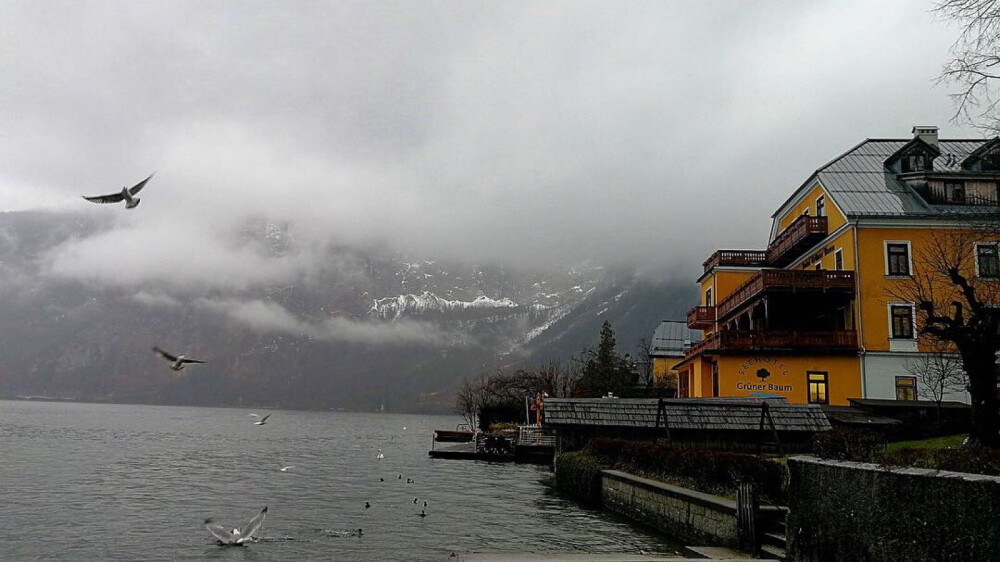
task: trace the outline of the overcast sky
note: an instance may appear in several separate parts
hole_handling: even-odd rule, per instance
[[[701,261],[717,247],[765,247],[770,214],[812,171],[866,137],[909,137],[912,124],[939,125],[944,137],[975,136],[952,125],[948,88],[933,83],[958,31],[932,14],[927,2],[507,2],[47,2],[6,0],[0,4],[0,211],[40,207],[116,215],[117,231],[65,245],[52,255],[52,270],[70,276],[99,277],[102,272],[139,284],[145,276],[201,267],[204,276],[238,285],[257,276],[270,281],[302,270],[326,242],[378,242],[429,257],[460,257],[530,264],[583,259],[673,266],[692,281]],[[249,216],[284,222],[293,227],[302,252],[262,267],[232,238]],[[78,197],[118,191],[156,171],[137,209],[91,205]],[[131,275],[122,275],[122,253],[138,256]]]

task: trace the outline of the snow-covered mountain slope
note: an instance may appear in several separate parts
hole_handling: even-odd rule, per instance
[[[693,284],[670,284],[594,264],[535,269],[398,254],[386,249],[354,248],[333,243],[305,254],[292,229],[263,219],[249,222],[240,234],[257,255],[276,260],[309,259],[322,265],[295,279],[238,289],[177,289],[169,284],[128,287],[50,277],[44,270],[46,253],[64,242],[98,233],[110,226],[94,218],[38,213],[0,213],[0,396],[41,395],[80,399],[195,404],[254,404],[309,408],[375,409],[381,404],[394,411],[449,411],[453,389],[462,377],[498,367],[531,364],[546,358],[567,359],[595,341],[603,319],[611,319],[623,351],[651,333],[662,318],[679,318],[694,299]],[[152,344],[210,360],[181,377],[171,377],[150,350]]]

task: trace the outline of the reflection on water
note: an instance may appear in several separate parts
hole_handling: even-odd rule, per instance
[[[0,559],[197,559],[282,560],[320,558],[344,560],[445,560],[450,552],[625,552],[676,553],[677,545],[605,513],[585,509],[554,494],[540,481],[549,475],[545,467],[429,459],[430,433],[436,427],[453,427],[457,421],[450,417],[320,412],[275,411],[265,426],[254,426],[248,411],[233,409],[0,401],[0,474],[3,508],[0,512]],[[265,505],[270,506],[260,541],[241,548],[218,547],[202,523],[209,516],[237,528]]]

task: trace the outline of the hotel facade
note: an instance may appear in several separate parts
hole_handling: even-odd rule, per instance
[[[947,230],[970,231],[977,218],[998,212],[998,184],[1000,180],[1000,139],[939,140],[937,127],[914,127],[912,139],[867,139],[816,171],[773,214],[770,238],[765,250],[717,250],[704,263],[700,284],[700,303],[686,314],[688,327],[702,330],[703,338],[686,349],[685,356],[676,366],[679,397],[744,396],[779,396],[795,403],[846,405],[849,398],[915,400],[921,387],[920,359],[933,351],[920,335],[915,304],[899,296],[914,274],[920,275],[923,257],[936,242],[935,234]],[[1000,255],[995,237],[970,243],[968,251],[977,282],[1000,280]],[[945,395],[945,400],[969,401],[968,392],[958,389]]]

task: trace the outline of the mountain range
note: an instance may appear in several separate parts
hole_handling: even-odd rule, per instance
[[[51,273],[52,254],[69,244],[114,228],[107,215],[42,212],[0,212],[0,397],[42,397],[78,400],[202,405],[283,407],[287,408],[443,412],[451,410],[454,390],[462,378],[487,370],[536,365],[545,360],[565,361],[596,342],[602,321],[609,320],[617,333],[620,353],[633,352],[640,337],[650,338],[661,319],[680,318],[696,297],[693,283],[642,273],[636,268],[608,267],[593,263],[533,267],[408,255],[385,248],[328,244],[320,258],[338,266],[293,281],[258,284],[237,289],[175,288],[168,283],[137,286],[106,284]],[[295,250],[294,231],[286,225],[256,219],[245,222],[239,237],[276,257]],[[175,374],[150,350],[154,345],[206,361]]]

